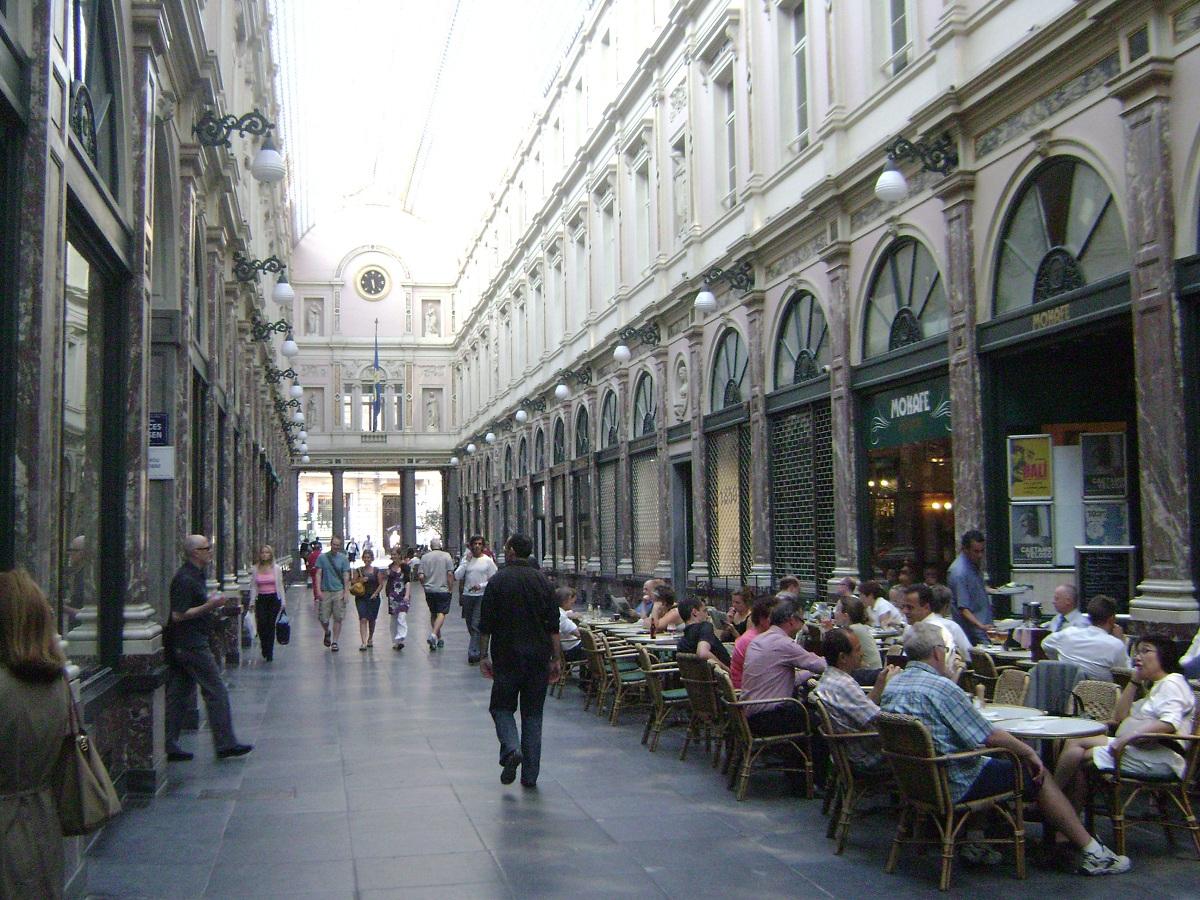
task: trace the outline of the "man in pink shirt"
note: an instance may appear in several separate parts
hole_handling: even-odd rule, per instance
[[[761,705],[747,707],[749,727],[755,734],[766,735],[806,731],[806,717],[801,709],[789,700],[795,695],[797,687],[805,684],[813,676],[824,672],[827,662],[821,657],[806,650],[793,639],[804,626],[803,618],[796,604],[786,601],[778,604],[770,615],[770,627],[751,642],[746,652],[742,678],[741,701],[763,700]]]
[[[730,676],[735,688],[741,688],[746,651],[752,641],[769,627],[771,611],[779,601],[777,597],[765,597],[757,600],[751,610],[750,621],[745,632],[736,639],[731,656]]]

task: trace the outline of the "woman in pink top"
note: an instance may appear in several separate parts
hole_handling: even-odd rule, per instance
[[[746,652],[750,644],[760,633],[768,628],[771,612],[777,602],[777,597],[764,597],[756,601],[750,612],[749,623],[744,633],[736,639],[731,657],[730,673],[732,682],[736,688],[741,688]]]
[[[253,573],[255,601],[253,605],[263,660],[272,661],[275,639],[275,624],[281,610],[285,608],[285,592],[282,568],[276,563],[272,546],[264,544],[259,548],[259,557]]]

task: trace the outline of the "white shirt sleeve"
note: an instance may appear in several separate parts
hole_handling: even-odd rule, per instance
[[[1173,672],[1158,682],[1151,691],[1141,710],[1142,716],[1159,720],[1171,725],[1177,733],[1186,722],[1189,726],[1195,702],[1193,692],[1182,675]]]
[[[463,581],[466,572],[468,557],[464,554],[457,568],[453,573],[456,581]]]
[[[1180,664],[1186,664],[1200,657],[1200,630],[1198,630],[1189,647],[1180,660]]]

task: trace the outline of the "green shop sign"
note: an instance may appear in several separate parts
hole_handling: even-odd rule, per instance
[[[867,398],[865,406],[866,441],[868,449],[890,448],[921,441],[946,438],[951,435],[951,407],[947,377],[935,379],[882,392]]]

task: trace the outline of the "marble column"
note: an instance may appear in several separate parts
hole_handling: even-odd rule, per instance
[[[402,541],[408,546],[417,546],[416,535],[415,469],[401,469],[400,473],[401,479],[401,501]]]
[[[1193,626],[1200,618],[1192,575],[1191,516],[1195,514],[1189,503],[1186,423],[1180,301],[1174,277],[1175,212],[1172,197],[1171,114],[1172,63],[1152,56],[1110,81],[1110,91],[1120,102],[1125,141],[1128,224],[1132,250],[1131,291],[1137,402],[1138,460],[1141,503],[1143,578],[1130,609],[1133,619]]]
[[[331,494],[332,524],[332,536],[337,536],[342,538],[344,542],[348,540],[347,536],[343,533],[345,516],[344,499],[343,469],[333,467],[330,471],[332,481]]]
[[[764,291],[755,290],[743,299],[742,304],[747,311],[749,372],[751,389],[749,401],[749,421],[751,440],[750,491],[751,499],[750,505],[752,548],[750,583],[756,586],[769,586],[772,581],[771,510],[768,433],[768,424],[766,412],[766,395],[764,335]]]
[[[618,463],[616,473],[616,535],[617,541],[616,554],[617,558],[616,573],[619,577],[633,575],[632,540],[632,508],[629,440],[632,415],[629,371],[627,367],[621,370],[616,381],[618,417]]]
[[[857,577],[859,573],[858,529],[859,525],[856,465],[856,449],[855,406],[851,386],[851,342],[849,280],[850,244],[840,240],[827,246],[822,253],[830,284],[827,323],[830,336],[831,358],[830,369],[832,453],[833,459],[835,526],[835,565],[827,584],[827,592],[833,592],[837,581],[848,575]]]
[[[937,195],[942,202],[946,231],[947,267],[945,281],[950,316],[949,343],[949,386],[952,409],[955,534],[960,535],[971,529],[982,529],[985,520],[983,460],[983,433],[980,397],[980,367],[976,338],[977,302],[975,288],[973,217],[975,176],[971,173],[959,171],[947,177],[938,188]]]
[[[693,535],[693,558],[688,570],[688,581],[709,581],[708,546],[707,463],[707,449],[703,429],[703,419],[701,383],[707,380],[705,376],[704,329],[698,322],[685,332],[688,344],[689,404],[691,410],[690,429],[690,440],[692,453]]]
[[[658,346],[653,349],[648,358],[653,378],[656,415],[655,443],[656,449],[658,495],[659,553],[652,573],[654,577],[670,581],[672,574],[672,554],[673,532],[671,517],[671,465],[667,435],[669,412],[669,400],[668,352],[666,347]]]
[[[443,548],[452,554],[458,555],[460,551],[461,519],[460,466],[451,466],[441,470],[443,481],[444,511]]]

